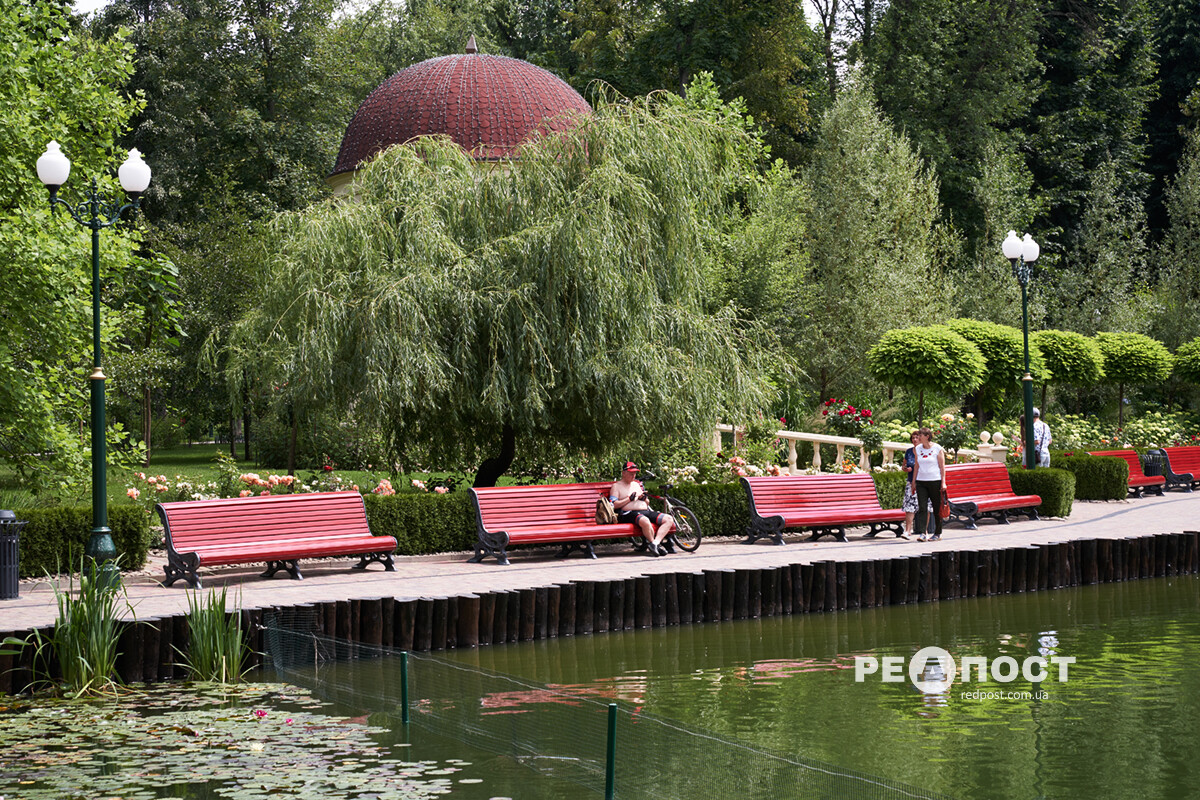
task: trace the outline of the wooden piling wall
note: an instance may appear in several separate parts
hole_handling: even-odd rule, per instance
[[[960,598],[1049,590],[1063,587],[1200,573],[1200,531],[1113,539],[1093,539],[991,550],[954,550],[861,561],[827,561],[760,568],[688,570],[609,580],[590,580],[512,590],[429,598],[369,598],[245,610],[241,622],[253,653],[250,666],[262,665],[265,624],[271,621],[352,642],[404,650],[442,650],[643,628],[942,601]],[[189,647],[186,615],[130,621],[124,624],[119,643],[118,675],[126,683],[171,681],[185,677],[184,656]],[[25,648],[17,654],[0,655],[0,693],[11,694],[28,688],[35,675],[33,648]],[[0,632],[0,638],[29,636],[28,630]],[[686,556],[675,560],[685,567]]]

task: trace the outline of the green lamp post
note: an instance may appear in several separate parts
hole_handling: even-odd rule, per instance
[[[1033,381],[1030,370],[1029,331],[1027,290],[1031,277],[1031,264],[1036,261],[1040,254],[1040,247],[1030,234],[1025,234],[1023,240],[1017,237],[1016,231],[1009,231],[1002,245],[1003,255],[1010,260],[1014,276],[1021,287],[1024,343],[1024,369],[1023,383],[1024,403],[1023,453],[1026,469],[1034,469],[1037,465],[1037,458],[1032,445],[1034,441],[1033,400]]]
[[[85,553],[100,569],[101,580],[108,585],[116,585],[121,578],[115,561],[116,549],[108,523],[107,511],[105,417],[105,376],[101,367],[99,236],[100,231],[117,223],[126,209],[135,212],[139,207],[141,194],[149,186],[151,171],[136,149],[131,150],[127,160],[118,168],[118,177],[122,187],[133,200],[123,205],[98,196],[97,181],[93,177],[87,199],[75,207],[57,196],[58,190],[69,177],[71,165],[56,141],[51,141],[36,164],[38,178],[48,187],[50,208],[55,212],[58,206],[64,206],[75,221],[91,230],[92,256],[93,367],[89,376],[91,405],[93,527]]]

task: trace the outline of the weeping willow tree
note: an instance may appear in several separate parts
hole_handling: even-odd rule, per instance
[[[519,450],[549,439],[597,456],[611,455],[627,445],[673,435],[701,436],[721,417],[747,413],[767,400],[767,364],[774,359],[760,331],[727,308],[705,313],[702,268],[707,240],[722,219],[736,211],[738,192],[753,178],[762,147],[741,122],[703,88],[687,100],[668,95],[602,104],[570,134],[530,143],[511,164],[487,171],[447,140],[425,139],[385,151],[357,175],[352,201],[333,201],[278,218],[271,235],[269,263],[252,311],[239,322],[231,340],[228,376],[235,388],[243,372],[278,388],[278,397],[299,419],[323,409],[377,418],[399,455],[416,451],[442,464],[479,465],[475,485],[494,485]]]

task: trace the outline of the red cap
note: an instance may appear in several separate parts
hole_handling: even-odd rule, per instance
[[[623,468],[623,472],[638,472],[640,471],[638,467],[634,462],[630,461],[626,461]]]

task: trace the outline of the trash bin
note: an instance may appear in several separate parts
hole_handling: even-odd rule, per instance
[[[18,521],[13,510],[0,510],[0,600],[12,599],[18,597],[19,589],[19,533],[28,521]]]

